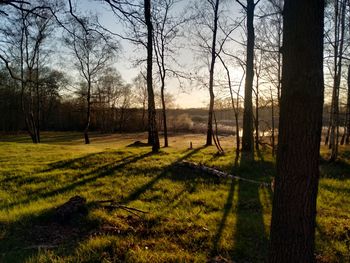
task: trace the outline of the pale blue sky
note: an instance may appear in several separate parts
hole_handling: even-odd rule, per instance
[[[206,107],[208,100],[208,93],[207,89],[199,87],[192,82],[191,88],[189,84],[185,88],[186,92],[180,90],[178,82],[170,79],[167,83],[167,91],[175,96],[175,104],[181,107],[187,108],[190,107]],[[121,74],[125,81],[130,82],[139,73],[142,68],[140,67],[135,68],[132,63],[133,59],[140,57],[145,57],[146,51],[141,47],[137,47],[129,42],[128,41],[120,40],[122,49],[115,64],[117,69]],[[100,22],[110,30],[114,32],[125,33],[123,26],[116,18],[108,6],[100,2],[92,0],[75,0],[78,10],[89,12],[97,12]],[[179,53],[179,60],[184,66],[183,70],[193,72],[195,71],[198,63],[197,59],[190,47],[186,47]],[[239,8],[234,0],[226,0],[226,5],[233,3],[232,4],[232,12],[233,16],[239,16],[238,12]],[[238,70],[232,70],[232,76],[238,81],[241,77],[242,73]],[[181,10],[188,5],[190,1],[185,0],[178,4],[177,10]],[[220,61],[217,61],[217,67],[218,77],[220,76],[225,80],[225,75],[220,72]],[[182,41],[190,42],[192,39],[186,39]],[[234,37],[240,37],[240,34],[236,33]],[[204,72],[207,68],[203,68]]]

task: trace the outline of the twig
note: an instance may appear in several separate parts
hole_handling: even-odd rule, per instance
[[[112,199],[109,199],[105,200],[101,200],[95,201],[95,203],[99,203],[101,204],[106,203],[110,203],[111,204],[102,206],[103,208],[110,209],[122,209],[131,213],[135,215],[140,216],[134,212],[144,213],[144,214],[148,213],[148,212],[135,208],[127,206],[120,204],[114,200]]]
[[[120,208],[126,210],[134,211],[142,213],[146,213],[145,214],[149,212],[145,211],[131,207],[130,207],[123,205],[108,205],[106,206],[102,206],[105,208],[112,209],[116,209]]]

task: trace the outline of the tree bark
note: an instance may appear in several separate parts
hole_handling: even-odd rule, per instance
[[[254,149],[253,126],[253,111],[252,94],[253,90],[254,68],[254,44],[255,40],[254,25],[254,13],[255,5],[254,0],[247,0],[247,5],[246,9],[247,13],[247,49],[246,68],[245,91],[244,103],[243,122],[242,150],[242,156],[241,154],[242,161],[254,161]]]
[[[154,96],[152,75],[153,51],[153,27],[151,17],[151,0],[144,0],[144,4],[145,20],[147,28],[147,80],[148,102],[148,141],[152,146],[152,152],[158,152],[160,147],[158,132],[156,120],[156,114]]]
[[[219,0],[216,0],[214,10],[214,17],[213,34],[211,50],[211,61],[209,73],[209,92],[210,98],[208,116],[207,133],[206,146],[208,146],[212,145],[213,127],[213,121],[214,101],[215,97],[214,92],[214,73],[216,57],[217,57],[216,50],[217,29],[218,27],[218,20]]]
[[[284,34],[282,51],[283,55],[281,107],[279,130],[279,141],[277,156],[277,175],[275,181],[275,190],[273,202],[269,259],[270,263],[290,262],[306,263],[315,262],[314,253],[315,233],[316,204],[319,176],[319,156],[322,120],[322,112],[324,92],[323,75],[323,36],[324,0],[285,0],[284,11]]]

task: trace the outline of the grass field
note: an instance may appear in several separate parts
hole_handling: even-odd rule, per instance
[[[186,160],[201,163],[259,181],[269,182],[274,174],[274,160],[266,149],[255,164],[247,167],[233,167],[234,158],[233,137],[222,138],[226,155],[217,156],[215,147],[203,147],[204,135],[182,135],[171,137],[170,148],[163,149],[157,154],[152,154],[149,147],[132,143],[138,140],[145,142],[146,134],[102,135],[94,134],[91,145],[84,145],[80,133],[44,133],[42,142],[39,146],[31,144],[27,136],[1,136],[0,141],[0,262],[207,262],[210,258],[222,263],[226,259],[236,262],[264,262],[268,247],[272,193],[270,189],[259,185],[240,181],[219,179],[174,166],[177,161]],[[319,262],[350,262],[350,148],[341,148],[341,161],[335,164],[321,163],[322,176],[319,189],[317,225],[317,258]],[[69,224],[59,224],[53,217],[54,209],[77,194],[87,198],[88,212],[72,218]],[[113,199],[126,206],[142,210],[148,213],[130,212],[121,209],[107,210],[95,201]],[[326,155],[326,150],[322,148],[322,157]],[[194,149],[188,149],[191,140]]]

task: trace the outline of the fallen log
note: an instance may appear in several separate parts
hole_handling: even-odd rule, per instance
[[[230,179],[236,179],[242,181],[251,183],[259,185],[262,187],[271,187],[271,183],[263,182],[245,178],[227,173],[219,170],[215,168],[209,167],[204,165],[186,161],[176,162],[175,166],[183,168],[187,168],[191,169],[211,175],[212,175],[219,178]]]

